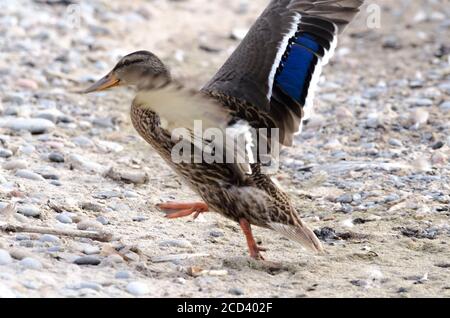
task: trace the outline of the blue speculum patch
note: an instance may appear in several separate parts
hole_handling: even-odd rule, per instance
[[[282,61],[283,65],[281,70],[276,77],[276,82],[283,91],[298,102],[301,102],[302,94],[312,71],[311,65],[315,62],[315,52],[318,52],[320,48],[319,44],[315,41],[313,36],[306,34],[302,34],[292,40],[288,55]]]

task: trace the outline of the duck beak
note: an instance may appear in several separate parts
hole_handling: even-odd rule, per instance
[[[85,94],[95,92],[102,91],[119,85],[120,81],[114,74],[115,73],[110,73],[104,77],[85,90],[81,92]]]

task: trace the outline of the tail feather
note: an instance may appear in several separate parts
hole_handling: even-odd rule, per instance
[[[314,252],[321,253],[324,251],[323,247],[321,243],[313,231],[304,223],[300,221],[299,225],[295,226],[293,225],[288,225],[274,222],[269,224],[269,225],[273,230],[290,239],[299,243],[306,248]]]

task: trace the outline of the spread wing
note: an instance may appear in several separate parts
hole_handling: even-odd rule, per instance
[[[307,119],[314,97],[314,92],[321,74],[322,66],[327,64],[336,46],[338,36],[358,12],[364,0],[272,0],[269,5],[255,23],[239,46],[219,71],[206,85],[203,90],[209,92],[217,92],[246,101],[262,111],[268,113],[280,130],[280,142],[285,145],[292,145],[293,135],[300,130],[302,120]]]

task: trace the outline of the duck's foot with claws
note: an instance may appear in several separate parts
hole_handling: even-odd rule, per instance
[[[258,246],[253,236],[250,223],[244,218],[241,218],[239,221],[240,226],[246,238],[250,254],[251,257],[257,260],[265,260],[263,256],[260,253],[268,250],[264,248],[259,246]]]
[[[193,214],[195,219],[202,213],[207,212],[209,209],[207,204],[202,202],[186,203],[169,202],[165,203],[162,203],[155,205],[166,214],[165,218],[173,219],[185,217],[189,216]]]

